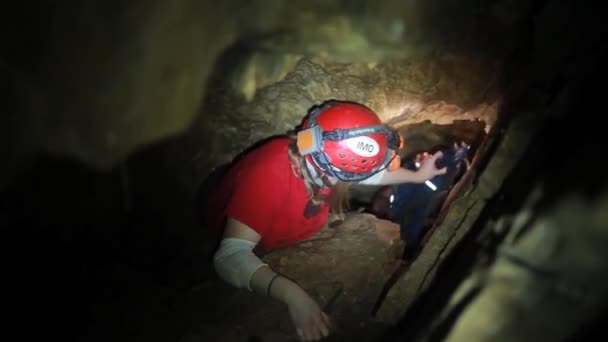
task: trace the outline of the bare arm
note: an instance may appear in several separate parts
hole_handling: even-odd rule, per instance
[[[261,237],[256,231],[244,224],[234,219],[229,217],[226,226],[224,234],[224,238],[237,238],[250,241],[257,244],[260,241]],[[279,276],[273,282],[269,292],[270,296],[287,304],[287,301],[291,294],[298,292],[303,291],[298,285],[286,278]],[[250,288],[258,294],[266,296],[269,290],[268,286],[273,277],[278,274],[266,265],[259,268],[252,276],[250,280]]]
[[[255,292],[261,295],[269,296],[282,302],[288,306],[291,319],[300,338],[307,340],[317,340],[324,336],[328,336],[331,325],[329,317],[321,310],[316,302],[298,285],[292,281],[284,277],[279,275],[268,266],[264,264],[254,272],[249,280],[249,287]],[[260,241],[261,237],[256,231],[244,224],[234,219],[229,217],[227,221],[223,238],[242,239],[256,244]],[[250,256],[258,264],[263,264],[256,256]]]
[[[384,170],[365,180],[360,182],[359,184],[366,185],[390,185],[404,183],[421,183],[425,181],[424,177],[417,171],[413,171],[405,168],[401,168],[390,172]]]
[[[384,170],[365,180],[359,183],[363,185],[390,185],[404,183],[422,183],[435,176],[440,174],[444,174],[447,170],[446,168],[441,169],[437,169],[435,165],[435,161],[442,156],[442,152],[438,152],[428,158],[421,161],[421,165],[418,170],[414,171],[408,169],[402,168],[389,172]]]

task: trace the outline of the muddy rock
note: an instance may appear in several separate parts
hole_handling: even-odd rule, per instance
[[[387,326],[372,319],[371,312],[388,277],[399,263],[398,252],[399,246],[378,238],[390,231],[390,227],[384,225],[372,215],[364,214],[352,214],[332,228],[328,226],[318,234],[295,246],[261,254],[262,260],[269,264],[274,270],[295,281],[307,291],[331,317],[335,327],[330,340],[335,341],[364,339],[370,341],[386,332]],[[256,335],[265,341],[287,341],[298,340],[285,306],[245,290],[237,290],[225,286],[220,282],[210,284],[206,291],[217,287],[217,302],[203,297],[204,293],[194,290],[186,297],[182,298],[183,302],[196,307],[204,302],[207,308],[214,308],[217,314],[213,322],[207,321],[205,325],[184,334],[184,342],[200,336],[224,341],[241,341]]]
[[[384,121],[397,127],[427,121],[440,124],[449,124],[458,120],[478,120],[486,126],[486,131],[495,123],[498,98],[489,75],[482,64],[470,65],[464,62],[464,57],[429,57],[395,60],[378,63],[338,63],[322,57],[300,58],[289,72],[284,69],[276,73],[278,81],[264,85],[267,81],[260,82],[257,74],[243,74],[240,89],[250,97],[254,94],[250,102],[243,98],[235,104],[218,109],[213,120],[207,123],[214,153],[208,163],[213,166],[223,162],[254,143],[271,135],[286,133],[300,123],[304,115],[314,106],[328,99],[356,101],[369,106],[377,112]],[[261,54],[256,65],[271,64],[262,61]],[[292,63],[284,62],[283,66],[288,69]],[[455,69],[468,71],[458,73]],[[250,67],[261,71],[261,67]]]
[[[3,66],[22,75],[19,80],[5,77],[13,90],[25,81],[32,86],[33,92],[19,90],[19,106],[36,106],[33,110],[19,109],[18,134],[37,137],[31,141],[10,138],[17,159],[27,158],[39,151],[76,159],[96,168],[112,168],[132,154],[154,144],[186,134],[199,121],[214,121],[218,113],[208,101],[218,86],[216,73],[229,78],[230,87],[246,101],[252,101],[260,91],[285,79],[302,57],[325,59],[329,63],[319,63],[329,75],[335,71],[330,65],[351,70],[340,63],[357,63],[381,70],[365,74],[351,73],[351,85],[361,90],[345,89],[342,76],[334,82],[314,81],[317,89],[298,87],[301,96],[280,96],[284,91],[267,91],[270,99],[294,98],[298,106],[286,111],[301,113],[313,103],[331,97],[360,101],[379,111],[385,119],[402,114],[406,107],[425,108],[428,98],[458,105],[465,114],[481,102],[478,98],[454,93],[471,89],[466,80],[480,77],[485,85],[492,77],[468,67],[450,68],[459,85],[441,84],[436,78],[446,70],[435,69],[434,57],[425,57],[438,48],[442,36],[450,40],[481,19],[477,12],[468,10],[472,2],[455,2],[441,3],[450,15],[448,22],[438,10],[438,1],[293,1],[288,4],[280,1],[226,1],[221,4],[205,1],[180,0],[167,4],[157,1],[111,2],[87,1],[39,4],[40,10],[34,13],[18,6],[17,11],[6,10],[6,33],[19,25],[30,28],[23,43],[7,34],[8,52],[2,56]],[[503,22],[516,20],[520,4],[498,2],[494,11]],[[420,55],[431,62],[411,74],[389,65],[406,65],[398,61]],[[429,97],[429,88],[445,89]],[[240,119],[253,116],[247,107]],[[268,111],[275,122],[277,111]],[[408,86],[413,80],[424,85]],[[215,155],[208,165],[216,165]],[[477,90],[472,93],[477,96],[484,92]],[[485,6],[475,5],[476,11]]]

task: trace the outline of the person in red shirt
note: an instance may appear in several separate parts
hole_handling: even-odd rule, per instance
[[[436,154],[425,160],[416,172],[400,167],[398,153],[403,141],[397,133],[382,122],[372,110],[361,104],[345,101],[329,100],[315,107],[304,119],[301,125],[288,135],[273,137],[235,160],[208,194],[206,224],[221,239],[214,255],[214,268],[221,279],[238,288],[244,288],[279,300],[285,303],[298,334],[303,340],[317,340],[329,334],[331,321],[318,305],[297,283],[275,272],[255,255],[253,249],[257,246],[267,249],[286,247],[304,240],[318,233],[325,225],[331,212],[341,214],[347,209],[349,185],[353,183],[376,185],[396,184],[406,182],[423,182],[446,170],[436,168],[435,161],[441,154]]]

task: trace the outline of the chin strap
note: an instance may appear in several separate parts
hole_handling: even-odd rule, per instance
[[[321,187],[327,187],[331,186],[331,184],[327,176],[319,173],[316,169],[314,165],[310,165],[312,164],[305,158],[304,158],[306,165],[308,171],[314,183]]]

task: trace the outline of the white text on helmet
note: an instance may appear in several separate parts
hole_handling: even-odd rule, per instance
[[[371,157],[376,156],[379,152],[380,148],[378,143],[373,139],[365,136],[360,136],[362,137],[357,137],[345,140],[349,149],[356,154],[365,157]]]

